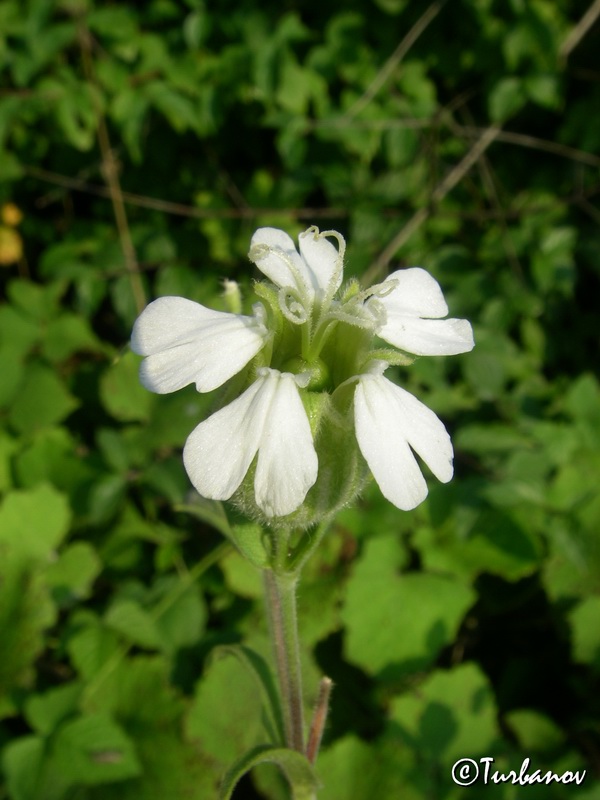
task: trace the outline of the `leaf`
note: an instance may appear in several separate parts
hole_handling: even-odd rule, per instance
[[[508,77],[500,80],[492,90],[489,96],[489,112],[491,120],[496,123],[503,123],[516,114],[525,103],[526,99],[525,92],[521,80],[515,77]]]
[[[222,502],[207,499],[202,497],[196,493],[193,497],[193,502],[189,504],[176,506],[176,510],[187,513],[204,522],[224,535],[228,540],[231,536],[231,530],[227,516]]]
[[[397,740],[391,741],[381,737],[372,743],[368,743],[354,735],[345,735],[319,754],[318,771],[323,784],[318,794],[319,800],[373,800],[377,798],[402,798],[402,800],[421,800],[425,797],[436,797],[414,789],[409,780],[412,773],[422,770],[422,765],[408,747],[398,747]]]
[[[565,734],[551,719],[538,711],[530,709],[516,709],[504,715],[504,721],[513,732],[524,751],[534,753],[548,753],[557,752],[565,741]]]
[[[86,703],[88,709],[111,714],[130,738],[135,741],[136,755],[141,767],[140,777],[111,784],[110,789],[101,787],[90,791],[90,800],[106,800],[108,794],[112,800],[148,800],[188,798],[192,800],[207,800],[216,796],[219,766],[186,733],[187,702],[173,687],[169,679],[170,663],[161,656],[138,656],[121,660],[88,697]]]
[[[137,603],[132,600],[122,599],[113,603],[105,614],[104,621],[107,627],[121,634],[129,643],[150,649],[161,648],[161,636],[155,621],[150,614]]]
[[[37,736],[26,736],[15,739],[7,744],[2,754],[2,765],[6,776],[8,789],[12,800],[37,800],[38,796],[36,789],[44,757],[45,745],[44,738]]]
[[[110,662],[116,660],[121,652],[117,635],[112,631],[103,626],[94,616],[90,615],[83,620],[72,618],[72,622],[77,631],[68,637],[66,648],[74,667],[84,680],[90,682]]]
[[[378,537],[368,542],[364,553],[348,583],[345,604],[342,610],[342,617],[347,629],[345,648],[348,659],[372,674],[381,673],[386,667],[404,673],[421,670],[432,662],[443,647],[452,641],[466,611],[475,601],[475,592],[461,582],[437,575],[421,573],[396,574],[394,564],[396,545],[393,537]]]
[[[226,774],[221,785],[219,795],[220,800],[230,800],[234,789],[241,777],[255,766],[266,763],[275,763],[285,775],[290,785],[292,800],[313,800],[319,785],[311,764],[303,754],[293,750],[265,745],[254,748],[239,759]]]
[[[398,730],[405,747],[407,743],[422,757],[433,763],[451,767],[454,759],[468,755],[485,754],[492,751],[501,734],[496,721],[497,713],[493,692],[485,675],[475,664],[464,664],[449,670],[437,670],[412,690],[392,700],[390,718],[394,724],[390,732]]]
[[[53,769],[59,774],[66,777],[72,785],[91,785],[107,783],[137,776],[141,773],[141,767],[135,752],[134,745],[118,724],[104,712],[82,716],[61,726],[52,744],[51,761]]]
[[[208,613],[199,585],[191,582],[182,592],[181,588],[182,577],[166,576],[160,582],[161,598],[152,609],[151,614],[160,635],[160,646],[167,653],[174,656],[179,649],[196,645],[204,632],[206,624]]]
[[[20,433],[28,433],[60,422],[79,406],[79,402],[68,390],[52,369],[37,363],[31,363],[28,368],[23,381],[14,398],[12,407],[9,413],[10,424]]]
[[[248,749],[260,743],[265,743],[264,727],[261,721],[262,705],[260,693],[256,691],[256,682],[235,659],[223,658],[210,663],[196,687],[193,700],[186,720],[186,736],[196,742],[203,752],[211,759],[221,774],[232,761],[236,760]]]
[[[471,580],[483,572],[496,574],[513,581],[530,574],[538,569],[543,552],[541,543],[535,533],[509,515],[499,510],[484,508],[470,520],[468,515],[464,531],[460,529],[460,509],[453,520],[438,531],[426,526],[419,529],[414,540],[422,556],[425,566],[432,571],[445,571]],[[517,501],[524,499],[517,494]],[[498,487],[508,488],[506,483]]]
[[[63,720],[77,711],[79,701],[82,691],[82,685],[79,681],[66,684],[49,690],[41,694],[34,694],[29,697],[25,706],[25,715],[28,722],[37,732],[46,735],[51,734]]]
[[[48,560],[51,553],[60,543],[68,531],[70,520],[70,509],[64,496],[49,486],[42,485],[27,491],[15,491],[8,494],[0,507],[0,547],[7,547],[24,562]]]
[[[214,648],[211,654],[211,660],[218,660],[228,655],[234,656],[239,662],[245,666],[255,679],[262,697],[263,705],[263,710],[267,712],[268,720],[268,732],[273,742],[283,744],[285,740],[284,723],[278,691],[275,685],[271,671],[267,663],[259,653],[244,645],[223,645]]]
[[[63,313],[59,318],[50,322],[47,327],[43,341],[43,353],[50,361],[57,362],[63,361],[73,354],[78,352],[85,351],[103,354],[109,349],[96,337],[87,321],[82,317],[75,314]]]
[[[100,381],[100,398],[106,410],[119,421],[148,421],[154,400],[153,395],[140,384],[138,374],[140,359],[130,351],[127,351],[104,372]]]
[[[46,573],[47,584],[52,587],[55,599],[60,603],[71,602],[76,599],[85,599],[90,595],[93,582],[102,569],[100,558],[92,546],[86,542],[76,542],[62,550],[57,561],[51,564]]]
[[[569,614],[569,620],[572,632],[573,648],[573,657],[577,662],[587,664],[600,673],[600,634],[598,623],[600,612],[600,596],[591,596],[582,600]]]

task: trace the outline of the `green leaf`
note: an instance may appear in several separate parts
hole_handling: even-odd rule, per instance
[[[25,715],[29,724],[39,733],[46,735],[51,734],[63,720],[72,715],[77,711],[79,701],[82,691],[82,684],[78,682],[72,682],[47,691],[42,694],[34,694],[29,697],[25,706]]]
[[[141,768],[132,742],[119,725],[105,713],[87,715],[66,723],[60,728],[53,742],[51,757],[54,770],[64,776],[68,776],[69,782],[74,785],[92,785],[112,782],[134,777],[140,774]]]
[[[231,549],[220,562],[220,566],[223,571],[227,585],[231,590],[242,597],[254,599],[262,597],[264,590],[261,574],[251,563],[243,557],[239,551],[235,549]]]
[[[513,732],[524,751],[531,753],[550,753],[558,751],[565,741],[565,734],[553,721],[543,714],[537,711],[529,709],[520,709],[508,712],[504,717],[505,722]]]
[[[62,550],[57,561],[51,564],[46,572],[46,578],[48,585],[52,587],[55,598],[59,603],[71,602],[76,599],[85,599],[90,595],[93,582],[102,569],[102,565],[99,557],[93,547],[88,542],[76,542]]]
[[[244,558],[246,558],[252,565],[258,569],[263,569],[269,566],[270,562],[270,544],[267,533],[263,530],[261,526],[255,523],[246,523],[232,525],[230,538]]]
[[[219,796],[220,800],[230,800],[235,787],[243,775],[259,764],[270,763],[276,764],[285,775],[290,785],[292,800],[313,800],[319,786],[319,782],[308,759],[302,754],[293,750],[265,745],[254,748],[240,758],[226,773],[221,786]]]
[[[489,112],[491,120],[496,123],[503,123],[513,116],[522,108],[526,101],[526,95],[521,80],[515,77],[506,77],[499,81],[490,93],[489,98]]]
[[[50,322],[46,329],[42,345],[44,354],[50,361],[60,362],[65,360],[75,353],[83,351],[104,354],[108,348],[96,337],[86,319],[75,314],[63,313],[60,317]]]
[[[152,616],[137,603],[132,600],[117,600],[108,610],[104,618],[107,627],[121,634],[128,642],[146,648],[153,649],[161,647],[161,635]]]
[[[244,645],[223,645],[214,648],[211,654],[211,659],[218,660],[229,655],[234,656],[250,673],[256,681],[263,701],[263,709],[267,715],[268,721],[268,731],[273,743],[284,743],[285,737],[283,718],[278,691],[275,685],[271,671],[266,661],[259,653]]]
[[[40,568],[23,560],[18,553],[11,552],[4,546],[4,542],[0,541],[0,651],[2,655],[0,662],[0,698],[18,688],[28,686],[34,677],[33,663],[45,647],[44,631],[56,622],[56,609],[51,599]]]
[[[14,398],[12,407],[9,413],[10,424],[20,433],[28,433],[60,422],[79,406],[79,402],[68,390],[63,383],[57,376],[55,371],[37,363],[31,363],[28,368],[23,381]]]
[[[76,670],[86,681],[90,681],[102,671],[108,663],[112,663],[116,661],[121,651],[118,637],[113,631],[106,628],[92,615],[91,619],[86,618],[85,623],[77,625],[77,619],[72,619],[73,624],[77,626],[78,630],[69,636],[66,646],[67,651]]]
[[[323,784],[318,794],[319,800],[371,800],[377,798],[402,798],[402,800],[423,800],[425,796],[436,797],[432,792],[428,795],[412,786],[409,780],[410,776],[423,768],[421,760],[417,760],[413,752],[405,746],[399,747],[397,739],[391,741],[381,738],[369,744],[355,735],[348,735],[338,740],[319,754],[318,771]]]
[[[264,726],[261,721],[262,707],[261,695],[256,690],[255,680],[236,659],[221,658],[209,665],[197,685],[186,723],[186,735],[196,741],[207,756],[212,759],[217,769],[222,772],[245,751],[265,740]]]
[[[535,532],[520,524],[511,516],[499,510],[485,508],[471,518],[472,508],[461,526],[459,509],[455,518],[442,528],[421,527],[415,537],[415,543],[422,555],[423,561],[427,568],[433,571],[447,571],[471,580],[484,571],[497,574],[509,580],[516,580],[532,573],[539,567],[543,552],[541,543]],[[523,499],[517,495],[518,501]]]
[[[449,670],[438,670],[409,691],[392,701],[390,719],[394,724],[391,731],[400,733],[404,747],[407,743],[421,756],[432,762],[450,767],[456,758],[492,752],[500,736],[493,692],[483,672],[474,664],[464,664]]]
[[[569,614],[569,620],[572,632],[573,650],[574,659],[578,662],[587,664],[600,672],[600,632],[598,624],[600,617],[600,596],[590,596],[577,605]]]
[[[7,744],[2,754],[2,764],[6,777],[11,800],[38,800],[37,786],[43,763],[45,750],[45,743],[43,738],[38,736],[28,736],[15,739]]]
[[[23,561],[47,561],[53,551],[66,535],[70,521],[70,511],[64,496],[49,486],[42,485],[29,491],[15,491],[8,494],[0,507],[0,547],[6,547]]]
[[[121,659],[88,696],[87,705],[89,709],[111,714],[135,744],[137,758],[141,766],[141,775],[137,778],[110,785],[110,800],[156,800],[160,798],[188,798],[202,800],[216,797],[219,765],[188,736],[185,729],[187,704],[173,687],[169,677],[172,665],[161,656],[145,657]],[[90,792],[90,800],[106,800],[107,787]],[[219,709],[222,716],[224,706]]]
[[[342,618],[347,628],[346,651],[348,659],[372,674],[379,673],[387,667],[403,673],[421,670],[432,662],[442,648],[452,641],[466,611],[474,603],[475,595],[472,589],[460,582],[438,575],[419,573],[397,574],[394,563],[397,558],[397,545],[394,537],[379,537],[368,542],[365,551],[348,583]]]
[[[173,656],[179,649],[196,645],[200,639],[205,629],[208,613],[200,588],[197,583],[191,583],[182,591],[182,577],[166,576],[160,580],[161,598],[152,609],[151,614],[160,637],[161,648]]]
[[[193,502],[189,504],[176,506],[176,510],[189,514],[207,524],[223,534],[228,540],[231,536],[231,528],[222,502],[207,499],[195,494],[193,498]]]
[[[103,373],[100,383],[100,397],[104,407],[111,415],[120,421],[148,421],[154,400],[153,395],[140,384],[138,374],[140,359],[132,351],[127,351]]]

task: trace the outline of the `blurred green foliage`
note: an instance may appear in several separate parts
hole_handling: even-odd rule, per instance
[[[527,755],[539,769],[588,769],[585,787],[527,786],[527,798],[598,798],[600,762],[600,386],[597,377],[599,265],[600,76],[597,59],[600,29],[581,25],[589,0],[452,0],[425,5],[412,0],[352,0],[341,8],[308,2],[153,0],[138,5],[97,0],[0,0],[0,472],[0,798],[14,800],[212,799],[221,774],[244,749],[266,742],[254,677],[238,659],[214,656],[214,647],[243,641],[269,657],[258,575],[220,536],[218,510],[196,506],[179,455],[185,438],[211,405],[191,388],[174,396],[153,397],[137,383],[137,359],[126,349],[131,326],[145,299],[176,293],[219,308],[220,279],[252,280],[246,249],[255,227],[274,224],[294,234],[311,224],[339,230],[349,239],[347,273],[376,279],[397,266],[423,265],[441,281],[453,315],[474,322],[477,348],[459,359],[420,359],[397,378],[445,419],[456,444],[456,478],[415,511],[401,514],[370,488],[358,508],[347,509],[308,568],[298,601],[309,695],[323,672],[335,680],[331,717],[319,766],[323,800],[387,798],[516,798],[513,786],[456,788],[449,773],[457,757],[495,756],[497,769],[518,768]],[[285,799],[286,787],[273,767],[258,766],[234,796]]]

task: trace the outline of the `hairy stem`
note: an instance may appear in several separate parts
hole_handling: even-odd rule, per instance
[[[265,570],[264,575],[265,583],[266,603],[278,675],[285,726],[287,747],[304,753],[304,732],[302,686],[296,607],[296,592],[297,578],[295,574],[283,573],[277,574],[270,570]]]

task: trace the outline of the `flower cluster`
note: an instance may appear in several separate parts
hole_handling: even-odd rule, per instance
[[[145,388],[164,394],[194,383],[199,392],[210,392],[241,374],[239,395],[197,426],[184,445],[184,464],[195,489],[206,498],[238,501],[248,514],[271,521],[296,513],[302,524],[311,524],[356,495],[370,470],[385,497],[400,509],[412,509],[425,498],[428,489],[414,454],[418,455],[442,483],[451,480],[453,453],[450,437],[439,418],[416,398],[384,376],[389,366],[410,363],[412,356],[452,355],[469,351],[474,345],[470,322],[460,319],[445,319],[448,309],[437,281],[420,267],[396,271],[381,283],[363,291],[355,280],[342,287],[345,240],[335,231],[320,232],[314,225],[299,235],[299,251],[287,233],[273,228],[259,228],[252,238],[249,257],[268,280],[254,284],[259,301],[250,315],[216,311],[180,297],[162,297],[149,304],[136,321],[131,342],[133,350],[145,357],[139,374]],[[313,508],[311,514],[300,515],[302,505]],[[229,282],[229,290],[235,295],[237,286]]]

